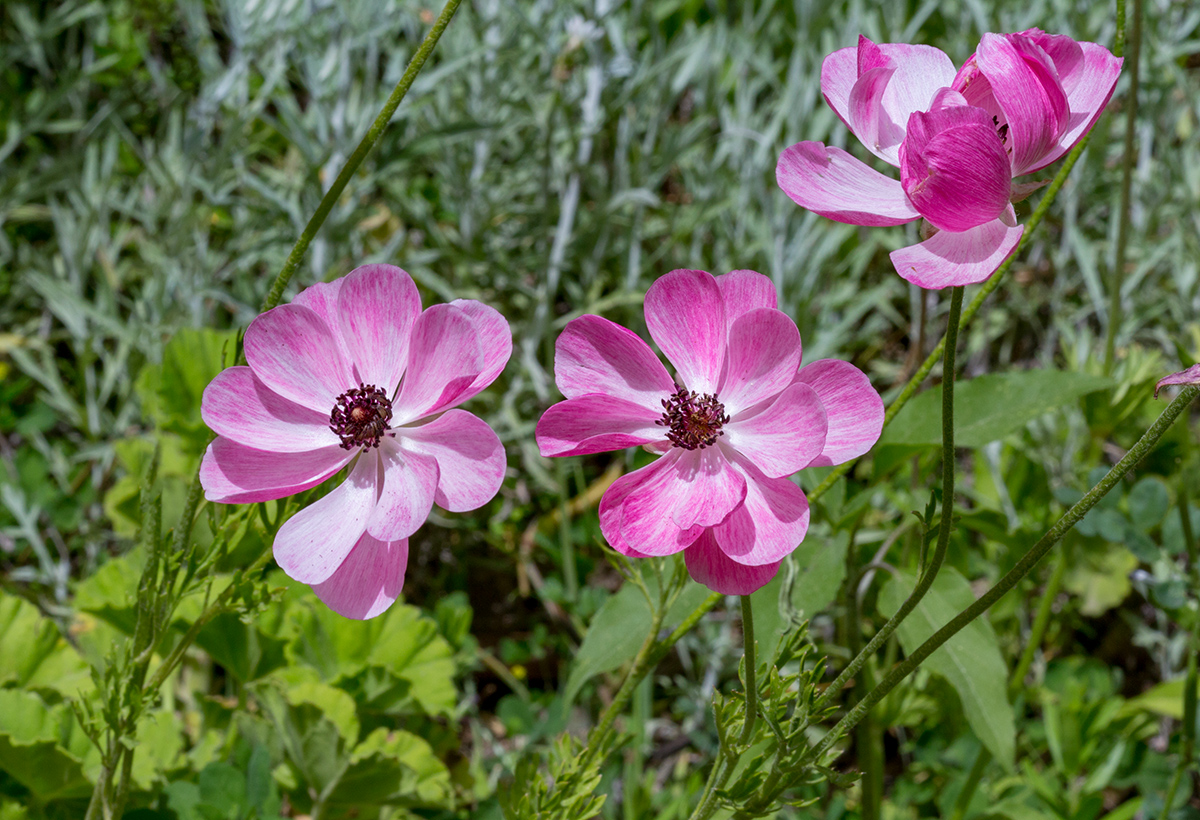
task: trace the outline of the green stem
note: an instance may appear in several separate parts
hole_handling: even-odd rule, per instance
[[[962,788],[957,796],[950,820],[963,820],[983,774],[992,758],[987,748],[981,745]]]
[[[753,614],[750,595],[741,595],[742,626],[744,649],[746,715],[738,745],[745,746],[752,737],[757,715],[756,658]]]
[[[1019,692],[1031,665],[1036,651],[1041,645],[1053,611],[1053,603],[1060,591],[1068,563],[1067,551],[1058,558],[1042,596],[1028,639],[1018,663],[1009,681],[1009,694],[1010,698]]]
[[[1090,132],[1069,152],[1063,164],[1030,217],[1025,223],[1025,229],[1014,251],[992,276],[987,280],[962,312],[961,325],[966,327],[980,309],[987,298],[999,285],[1028,239],[1044,218],[1090,139]],[[943,354],[946,341],[944,336],[889,406],[885,414],[884,429],[888,426],[916,392]],[[826,477],[808,496],[811,501],[817,499],[852,468],[855,463],[851,461],[835,467]]]
[[[956,287],[952,290],[948,324],[943,346],[942,423],[943,427],[942,506],[937,545],[933,555],[910,596],[841,673],[824,691],[812,708],[813,714],[820,714],[840,692],[844,686],[891,636],[899,625],[913,610],[929,590],[944,560],[950,536],[953,506],[955,450],[954,446],[953,403],[957,339],[963,295],[963,287]]]
[[[810,753],[809,759],[818,760],[878,702],[944,643],[981,615],[1023,579],[1028,573],[1098,501],[1102,498],[1134,467],[1141,461],[1200,392],[1200,385],[1187,385],[1133,447],[1082,499],[1069,509],[1033,547],[994,585],[980,598],[953,618],[887,674],[881,682],[858,704],[838,722]]]
[[[1126,107],[1126,118],[1123,149],[1122,174],[1118,220],[1118,229],[1110,285],[1110,298],[1105,351],[1105,370],[1110,374],[1114,363],[1115,343],[1121,319],[1121,292],[1124,278],[1130,218],[1130,208],[1132,177],[1135,153],[1135,133],[1138,108],[1139,62],[1142,31],[1143,0],[1133,0],[1132,25],[1128,42],[1129,50],[1125,65],[1130,77],[1130,85]],[[1124,27],[1125,17],[1124,0],[1118,3],[1118,23]],[[1126,43],[1121,37],[1114,50],[1115,56],[1121,57]]]
[[[406,95],[460,4],[461,0],[448,0],[439,16],[412,58],[405,72],[391,93],[379,114],[328,190],[291,251],[263,303],[262,311],[266,311],[278,305],[286,288],[308,248],[352,177],[383,134],[397,108]]]

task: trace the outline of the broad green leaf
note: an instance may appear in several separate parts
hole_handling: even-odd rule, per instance
[[[832,538],[809,537],[783,562],[774,579],[751,596],[759,662],[769,662],[787,625],[781,607],[780,598],[789,573],[793,575],[789,609],[794,610],[804,618],[809,618],[824,609],[835,599],[845,573],[845,554],[848,542],[847,534],[840,534]]]
[[[87,665],[77,652],[65,640],[53,622],[42,617],[36,607],[20,598],[0,591],[0,687],[11,683],[23,688],[47,688],[69,696],[92,690],[93,684]]]
[[[1143,711],[1182,720],[1183,714],[1183,699],[1185,679],[1181,677],[1157,685],[1138,696],[1125,702],[1119,714],[1123,716]]]
[[[93,773],[99,762],[98,753],[79,727],[66,703],[49,708],[35,693],[0,688],[0,769],[35,795],[39,803],[89,796],[93,787],[86,773]]]
[[[1106,543],[1097,548],[1079,548],[1074,551],[1074,557],[1064,579],[1064,588],[1081,597],[1080,613],[1094,618],[1117,606],[1127,598],[1132,589],[1129,575],[1138,565],[1138,560],[1126,547]]]
[[[427,808],[449,808],[452,804],[449,772],[424,740],[410,733],[379,728],[374,731],[352,752],[350,764],[327,800],[330,805],[398,805]]]
[[[1051,370],[1031,370],[986,375],[957,383],[955,389],[955,440],[958,447],[979,447],[1020,430],[1028,423],[1085,395],[1115,386],[1115,381],[1110,378],[1074,372]],[[941,388],[936,387],[918,395],[906,405],[879,440],[879,445],[939,445],[942,439],[941,420]]]
[[[197,454],[201,453],[209,435],[200,415],[201,400],[204,389],[224,366],[232,364],[235,351],[236,332],[183,328],[164,347],[162,364],[145,366],[140,372],[135,386],[144,411],[154,419],[160,430],[178,434],[186,441],[188,450]]]
[[[929,657],[924,664],[925,668],[945,678],[958,693],[969,725],[978,738],[997,760],[1010,769],[1013,765],[1015,742],[1014,714],[1006,692],[1007,670],[991,625],[982,617],[970,623]],[[969,583],[951,567],[943,566],[928,592],[909,616],[899,626],[896,633],[904,650],[911,653],[957,614],[976,600]],[[882,588],[879,595],[879,610],[889,616],[896,612],[915,586],[915,578],[904,573],[896,573]]]
[[[577,653],[563,693],[564,706],[572,703],[583,685],[593,676],[617,669],[634,658],[648,635],[652,614],[645,596],[633,583],[626,583],[600,607],[593,619]],[[712,593],[706,588],[689,580],[664,618],[664,627],[677,626]],[[651,593],[656,595],[656,588],[651,588]]]

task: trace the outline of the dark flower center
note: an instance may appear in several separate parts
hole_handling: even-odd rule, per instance
[[[358,388],[353,388],[340,395],[330,415],[330,428],[340,439],[342,448],[349,450],[355,447],[377,448],[383,436],[387,432],[392,415],[392,406],[384,391],[376,386],[361,384]]]
[[[665,411],[656,424],[669,428],[667,437],[674,445],[688,450],[703,449],[714,444],[723,433],[722,426],[730,421],[724,411],[724,407],[713,394],[698,395],[695,391],[689,391],[676,385],[676,392],[662,401]]]

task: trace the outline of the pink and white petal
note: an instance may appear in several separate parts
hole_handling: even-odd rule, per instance
[[[254,374],[272,391],[301,405],[320,412],[331,412],[338,396],[351,387],[357,387],[348,364],[343,358],[334,332],[324,320],[307,307],[287,303],[255,317],[246,331],[244,343],[246,359]]]
[[[994,220],[1008,207],[1011,194],[1011,171],[1009,157],[990,117],[983,109],[965,105],[947,105],[930,111],[914,113],[909,122],[907,139],[901,149],[901,183],[910,202],[934,225],[942,230],[962,232]],[[961,99],[956,92],[947,93]]]
[[[337,300],[344,277],[340,277],[331,282],[318,282],[302,290],[291,300],[290,304],[306,307],[314,311],[330,328],[337,340],[339,350],[345,362],[349,363],[353,361],[340,330]]]
[[[405,451],[419,453],[432,458],[437,462],[439,473],[434,502],[450,512],[462,512],[477,509],[490,501],[499,490],[506,472],[506,452],[498,436],[487,423],[467,411],[452,409],[427,424],[396,430],[397,437],[402,440]]]
[[[699,525],[683,531],[674,523],[671,514],[677,504],[677,461],[683,450],[674,449],[651,464],[617,479],[603,495],[599,510],[600,528],[609,544],[624,555],[657,556],[675,554],[690,545],[704,530]]]
[[[767,276],[751,270],[736,270],[715,277],[724,303],[727,328],[739,317],[749,311],[761,308],[778,309],[778,302],[776,289],[772,280]]]
[[[408,539],[389,542],[380,541],[365,532],[344,561],[326,581],[312,585],[313,592],[331,609],[344,617],[360,620],[374,618],[388,609],[401,594],[408,557]]]
[[[899,166],[898,149],[910,116],[915,112],[928,110],[938,90],[950,85],[955,75],[954,64],[944,52],[932,46],[895,43],[878,46],[895,70],[881,98],[882,119],[895,125],[895,130],[881,130],[881,138],[891,133],[891,139],[881,144],[876,154],[893,166]]]
[[[535,436],[540,454],[545,457],[583,455],[623,449],[665,439],[666,428],[656,423],[662,419],[663,414],[626,400],[602,394],[593,394],[576,397],[554,405],[545,412],[536,425]]]
[[[921,216],[908,200],[899,181],[879,173],[841,149],[807,141],[790,146],[782,153],[777,164],[776,177],[780,188],[797,204],[833,220],[850,224],[874,226],[891,226],[903,224]]]
[[[757,566],[748,566],[733,561],[720,549],[710,528],[684,551],[685,564],[692,579],[716,592],[727,595],[748,595],[768,584],[775,576],[782,562],[778,562]]]
[[[1082,44],[1065,35],[1050,35],[1037,28],[1032,28],[1009,36],[1027,38],[1039,47],[1050,59],[1053,64],[1060,81],[1066,86],[1066,80],[1076,69],[1084,58]]]
[[[512,334],[510,326],[501,313],[490,306],[475,300],[459,299],[449,303],[466,313],[475,324],[484,359],[483,368],[463,397],[464,401],[476,395],[491,384],[500,374],[508,363],[512,350]]]
[[[1157,382],[1154,395],[1156,399],[1161,389],[1167,386],[1176,385],[1187,385],[1200,383],[1200,364],[1195,364],[1184,370],[1174,373],[1167,376]]]
[[[261,450],[245,446],[223,436],[219,436],[210,443],[202,460],[199,477],[207,500],[220,503],[252,503],[283,498],[311,488],[327,480],[348,463],[355,453],[344,449],[338,444],[308,451],[287,453]]]
[[[375,453],[381,468],[378,499],[367,523],[367,532],[373,537],[382,541],[393,541],[409,537],[426,521],[431,511],[439,478],[438,463],[430,456],[410,451],[402,446],[402,441],[392,438],[385,438]]]
[[[714,528],[714,536],[721,550],[733,561],[750,566],[762,566],[780,561],[794,550],[804,538],[810,519],[809,505],[802,490],[786,478],[769,479],[745,460],[739,460],[735,467],[746,474],[747,492],[745,501],[725,522]]]
[[[247,446],[274,452],[301,452],[339,444],[339,439],[330,429],[329,414],[310,409],[282,397],[272,391],[246,366],[229,367],[217,375],[204,390],[201,411],[202,419],[217,434]]]
[[[821,89],[825,100],[847,127],[851,129],[849,116],[850,94],[859,76],[858,61],[859,47],[847,47],[831,53],[823,59],[821,71]],[[860,37],[860,44],[864,38]]]
[[[365,451],[358,460],[345,481],[328,494],[289,518],[278,531],[273,546],[274,559],[290,578],[310,585],[327,581],[342,564],[367,529],[367,523],[376,504],[379,463],[376,451]]]
[[[462,401],[485,365],[476,324],[464,310],[448,304],[438,304],[424,311],[414,323],[409,350],[409,360],[399,392],[393,406],[393,426],[399,426],[449,408]]]
[[[1057,143],[1040,162],[1035,163],[1026,173],[1037,171],[1058,160],[1074,147],[1094,125],[1106,107],[1114,92],[1123,62],[1121,58],[1114,57],[1105,47],[1093,43],[1083,42],[1078,44],[1082,51],[1082,59],[1072,72],[1063,76],[1060,68],[1063,88],[1067,96],[1070,109],[1069,123]]]
[[[984,33],[975,57],[978,68],[989,80],[992,93],[1002,109],[1008,128],[1007,145],[1011,152],[1012,176],[1019,176],[1040,165],[1057,144],[1069,121],[1068,100],[1050,60],[1031,40],[1018,36],[1014,37]]]
[[[666,357],[675,367],[680,379],[688,389],[701,394],[710,394],[716,392],[724,362],[726,338],[726,323],[723,300],[714,276],[704,271],[679,269],[672,271],[656,280],[647,291],[644,303],[645,316],[649,332]]]
[[[794,321],[782,311],[766,308],[760,308],[745,313],[732,323],[727,344],[726,366],[718,393],[728,415],[735,416],[741,411],[778,394],[793,380],[802,355],[800,334]]]
[[[795,383],[787,387],[772,403],[756,407],[725,425],[721,448],[734,450],[771,478],[787,476],[807,466],[822,453],[827,435],[827,421],[824,407],[815,390],[807,384]]]
[[[744,500],[746,493],[746,482],[744,476],[733,468],[718,446],[686,451],[678,457],[675,482],[667,488],[666,492],[675,496],[676,502],[671,514],[675,524],[682,530],[689,530],[697,526],[709,527],[724,521]],[[627,501],[625,515],[629,515],[631,501]]]
[[[631,331],[599,316],[583,315],[569,322],[556,341],[554,362],[556,383],[560,391],[569,399],[597,393],[602,393],[661,413],[661,398],[674,392],[676,387],[666,369],[647,343]]]
[[[932,289],[979,283],[990,277],[1016,249],[1024,229],[1022,225],[1011,225],[1013,219],[1011,206],[1001,218],[963,232],[939,231],[928,240],[890,252],[890,258],[898,274],[903,278],[923,288]]]
[[[815,390],[825,410],[827,422],[827,433],[821,454],[808,466],[830,466],[840,464],[863,455],[873,447],[881,434],[885,412],[881,398],[863,372],[848,362],[832,359],[814,361],[801,368],[796,377],[797,382],[807,384]]]
[[[338,296],[339,326],[357,381],[382,388],[389,397],[394,396],[408,358],[409,340],[413,325],[421,311],[420,295],[410,276],[400,268],[385,263],[359,266],[343,278]]]
[[[851,130],[872,153],[896,165],[896,151],[905,138],[904,122],[894,123],[882,108],[882,99],[896,71],[895,66],[883,65],[861,73],[851,91],[849,106]]]

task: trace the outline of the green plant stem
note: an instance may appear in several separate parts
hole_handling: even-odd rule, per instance
[[[1090,131],[1067,155],[1062,166],[1033,212],[1025,224],[1025,229],[1012,254],[983,285],[963,311],[960,323],[963,327],[967,326],[980,309],[987,298],[1000,284],[1029,237],[1044,219],[1070,172],[1085,148],[1090,138]],[[913,396],[942,356],[946,341],[944,336],[888,407],[884,419],[885,429]],[[808,496],[812,500],[820,497],[853,467],[854,461],[836,466]]]
[[[1009,697],[1012,698],[1020,689],[1032,663],[1035,653],[1041,645],[1053,611],[1053,603],[1060,591],[1068,563],[1066,550],[1058,557],[1039,604],[1038,610],[1030,630],[1030,634],[1018,663],[1009,680]]]
[[[391,93],[377,117],[341,170],[302,232],[273,283],[262,307],[263,312],[278,305],[286,288],[308,248],[352,177],[377,143],[459,6],[462,0],[448,0],[443,9],[412,58],[405,72]]]
[[[1017,563],[1014,567],[976,601],[953,618],[887,674],[877,686],[833,727],[811,751],[809,759],[818,760],[877,703],[929,656],[968,624],[981,615],[1023,579],[1028,573],[1070,529],[1134,467],[1141,461],[1200,392],[1200,385],[1187,385],[1121,460],[1078,502],[1069,509],[1051,528]]]
[[[983,774],[992,758],[987,748],[981,745],[955,802],[950,820],[963,820]]]
[[[1118,228],[1114,254],[1112,275],[1109,282],[1110,297],[1105,350],[1105,371],[1110,374],[1114,363],[1116,338],[1121,320],[1121,292],[1124,278],[1129,230],[1132,177],[1135,154],[1135,134],[1138,109],[1139,63],[1142,32],[1143,0],[1133,0],[1132,20],[1125,66],[1129,73],[1130,85],[1127,97],[1119,209],[1117,214]],[[1124,0],[1118,3],[1118,24],[1124,29],[1125,17]],[[1122,36],[1115,45],[1115,56],[1122,57],[1126,42]]]
[[[953,511],[955,454],[954,439],[954,393],[956,348],[964,288],[956,287],[952,290],[947,329],[943,346],[942,423],[943,427],[942,508],[936,548],[913,591],[897,611],[825,690],[813,706],[813,714],[819,714],[836,697],[844,686],[891,636],[899,625],[913,610],[929,590],[944,560],[949,541]]]

